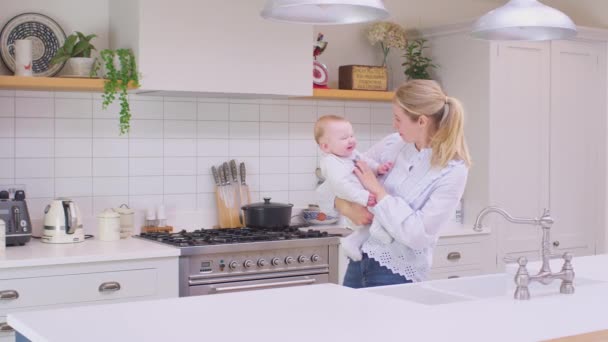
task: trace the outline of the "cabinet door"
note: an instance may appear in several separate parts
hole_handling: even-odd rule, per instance
[[[557,41],[552,43],[551,52],[552,71],[551,90],[551,110],[550,205],[555,222],[552,231],[552,241],[558,249],[572,250],[581,255],[595,253],[594,235],[604,227],[604,201],[606,166],[606,128],[605,83],[606,73],[604,65],[603,43],[592,43]]]
[[[312,96],[312,54],[313,26],[278,23],[262,19],[259,14],[264,4],[264,0],[231,1],[165,0],[143,0],[138,2],[137,15],[132,17],[139,19],[137,42],[139,67],[142,74],[142,90],[156,90],[192,92],[294,95]],[[120,17],[119,9],[127,7],[129,2],[113,0],[111,10],[112,17]],[[130,27],[126,19],[122,27]]]
[[[525,217],[538,217],[548,205],[549,110],[550,62],[550,47],[548,42],[535,43],[525,42],[492,43],[491,72],[490,79],[491,89],[490,106],[491,110],[490,127],[490,203],[504,208],[514,216]],[[492,229],[498,233],[498,255],[500,259],[507,253],[531,251],[538,250],[541,242],[539,229],[533,226],[508,223],[502,218],[492,215]]]

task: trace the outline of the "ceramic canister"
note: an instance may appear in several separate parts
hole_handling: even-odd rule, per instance
[[[134,228],[134,210],[130,208],[121,206],[121,207],[112,209],[120,215],[120,238],[126,238],[130,237],[133,232]]]
[[[106,241],[115,241],[120,239],[120,215],[112,209],[107,209],[98,215],[98,224],[99,240]]]

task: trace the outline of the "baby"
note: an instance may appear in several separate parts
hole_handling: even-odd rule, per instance
[[[365,189],[353,172],[356,160],[362,159],[379,175],[387,174],[391,167],[391,163],[379,164],[373,160],[366,158],[356,150],[356,140],[353,134],[352,124],[340,116],[326,115],[318,119],[314,128],[315,139],[319,147],[324,153],[320,163],[320,167],[329,189],[336,197],[368,207],[376,205],[376,198]],[[358,261],[362,259],[361,247],[371,234],[374,238],[384,243],[392,242],[392,237],[374,220],[371,226],[358,226],[348,222],[350,227],[354,232],[342,239],[341,243],[346,255],[354,261]]]

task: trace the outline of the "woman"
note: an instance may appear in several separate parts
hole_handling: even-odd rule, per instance
[[[464,191],[470,163],[470,158],[464,137],[463,107],[458,100],[447,96],[434,80],[412,80],[397,89],[393,102],[394,128],[398,131],[373,146],[366,155],[380,163],[393,162],[393,169],[381,182],[364,162],[358,161],[355,173],[365,188],[377,197],[377,204],[368,211],[365,207],[336,198],[335,207],[355,224],[369,224],[373,217],[394,239],[391,243],[385,244],[371,237],[362,245],[363,260],[355,262],[350,260],[344,280],[344,285],[355,288],[368,287],[403,283],[425,280],[432,262],[432,253],[438,239],[440,230],[451,218]]]

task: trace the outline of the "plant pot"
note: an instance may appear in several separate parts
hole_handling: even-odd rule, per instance
[[[68,71],[70,76],[76,76],[89,77],[95,60],[94,58],[78,57],[73,57],[67,60]]]

